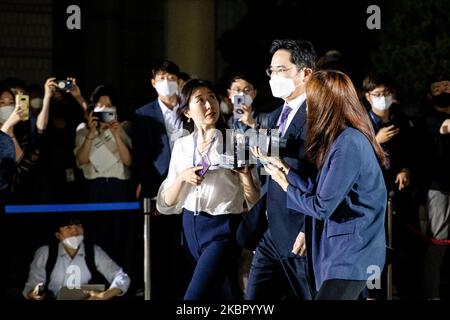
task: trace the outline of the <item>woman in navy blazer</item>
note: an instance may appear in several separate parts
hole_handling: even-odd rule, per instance
[[[318,292],[315,299],[357,299],[367,283],[380,276],[385,262],[385,238],[384,223],[387,195],[380,164],[385,165],[387,159],[376,139],[369,119],[365,110],[360,103],[355,89],[349,77],[338,71],[317,71],[307,85],[308,124],[307,153],[311,161],[315,163],[319,172],[315,181],[304,179],[278,159],[266,157],[266,169],[272,177],[287,193],[287,207],[313,217],[312,242],[312,259]],[[257,149],[257,156],[264,157]]]

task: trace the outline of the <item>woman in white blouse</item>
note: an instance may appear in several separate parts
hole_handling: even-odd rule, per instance
[[[225,124],[220,115],[219,104],[211,84],[194,78],[186,83],[182,91],[179,115],[185,118],[186,128],[192,133],[177,140],[173,148],[168,176],[161,186],[158,194],[157,209],[161,214],[183,214],[183,230],[189,251],[197,262],[193,275],[184,297],[185,300],[237,299],[241,298],[237,275],[237,265],[240,249],[235,239],[235,233],[245,206],[250,207],[259,199],[256,170],[245,169],[238,172],[219,167],[223,145]]]
[[[117,202],[129,200],[128,195],[128,182],[131,177],[130,168],[132,162],[131,153],[131,140],[127,134],[128,122],[119,123],[117,116],[117,110],[113,103],[114,100],[112,92],[108,87],[102,86],[98,86],[95,90],[91,98],[93,105],[88,116],[88,124],[82,123],[77,129],[75,148],[74,152],[78,166],[82,169],[84,177],[89,181],[89,201],[94,202]]]

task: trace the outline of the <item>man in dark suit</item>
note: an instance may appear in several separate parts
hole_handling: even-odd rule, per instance
[[[152,299],[181,299],[184,293],[183,280],[179,276],[184,273],[176,268],[180,266],[180,261],[183,257],[181,243],[181,221],[179,215],[159,215],[153,201],[156,197],[161,184],[166,177],[168,172],[173,143],[182,133],[182,124],[177,117],[178,103],[178,95],[179,69],[176,64],[167,60],[156,63],[152,70],[151,84],[158,94],[157,99],[135,110],[135,120],[133,126],[133,144],[136,173],[138,181],[137,197],[152,199],[152,206],[150,238]]]
[[[245,234],[239,234],[238,238],[241,243],[258,241],[247,285],[246,299],[254,300],[267,299],[312,299],[312,291],[310,287],[308,266],[306,256],[306,244],[304,231],[305,223],[303,214],[287,208],[286,195],[276,182],[267,177],[267,182],[263,189],[266,193],[250,213],[248,221],[255,226],[244,226],[239,230]],[[284,161],[297,170],[310,174],[311,166],[305,159],[306,121],[307,109],[306,102],[305,87],[314,69],[316,56],[314,49],[311,43],[305,41],[287,40],[273,40],[270,51],[272,58],[271,65],[267,72],[271,79],[270,84],[273,96],[284,99],[285,104],[269,114],[269,128],[279,130],[280,156]],[[262,219],[267,218],[267,227],[262,236],[258,237],[248,231],[261,231],[265,224],[258,219],[258,214]]]

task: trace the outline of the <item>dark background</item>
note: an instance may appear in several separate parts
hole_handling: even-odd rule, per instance
[[[347,1],[241,0],[171,0],[167,1],[75,0],[0,0],[0,79],[13,75],[30,82],[43,83],[47,77],[54,75],[58,77],[75,76],[86,98],[98,83],[109,83],[117,89],[124,105],[131,110],[155,97],[149,83],[151,64],[155,59],[181,57],[177,62],[185,72],[217,82],[226,79],[229,74],[237,70],[247,70],[253,74],[260,92],[259,103],[267,107],[273,103],[264,69],[270,64],[269,45],[274,38],[304,38],[314,43],[319,57],[331,49],[340,50],[347,71],[358,87],[367,72],[375,70],[389,73],[397,82],[405,111],[414,116],[422,114],[426,80],[431,73],[449,68],[448,53],[450,49],[448,12],[450,3],[444,0]],[[73,3],[81,7],[81,30],[68,30],[66,8]],[[377,4],[381,10],[381,30],[369,30],[366,26],[368,5]],[[202,58],[209,66],[206,71],[197,69],[199,62],[192,63],[184,56],[201,54],[207,46],[212,54]],[[192,24],[193,20],[198,22],[195,28],[182,29],[184,25]],[[205,43],[195,40],[206,35],[212,39]],[[181,49],[172,45],[178,42],[185,44]]]
[[[436,72],[448,72],[450,68],[450,50],[449,23],[450,2],[446,0],[325,1],[277,0],[269,1],[247,0],[170,0],[166,1],[118,0],[0,0],[0,80],[9,77],[18,77],[29,83],[43,84],[48,77],[76,77],[85,98],[101,83],[111,84],[118,92],[121,106],[131,114],[134,109],[156,97],[150,85],[150,70],[153,61],[164,58],[173,59],[185,72],[219,83],[224,82],[234,72],[246,70],[253,75],[259,94],[255,104],[267,110],[280,105],[271,95],[265,70],[270,64],[269,46],[272,40],[278,38],[300,38],[310,40],[314,45],[319,57],[333,49],[341,52],[345,69],[359,88],[366,73],[374,71],[388,73],[396,82],[400,101],[404,112],[412,118],[419,118],[427,109],[426,94],[428,77]],[[51,233],[44,229],[46,218],[28,216],[10,218],[8,225],[7,254],[12,251],[18,257],[12,275],[8,274],[8,282],[14,286],[10,296],[19,296],[33,252]],[[368,5],[377,4],[381,9],[381,30],[369,30],[366,25]],[[67,30],[67,7],[74,4],[81,7],[81,30]]]

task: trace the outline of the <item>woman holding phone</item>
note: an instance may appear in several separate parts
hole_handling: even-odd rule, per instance
[[[168,176],[162,184],[158,193],[157,206],[158,211],[163,214],[183,214],[183,231],[189,251],[197,263],[191,280],[184,297],[185,300],[198,300],[237,299],[241,298],[237,275],[237,265],[240,249],[235,239],[235,233],[240,221],[241,214],[244,210],[244,202],[249,208],[258,200],[259,192],[256,170],[245,169],[237,172],[214,165],[219,164],[223,148],[223,140],[225,124],[220,117],[219,103],[210,83],[196,79],[187,82],[182,90],[180,107],[178,113],[185,121],[185,127],[192,133],[176,141],[172,153]]]

